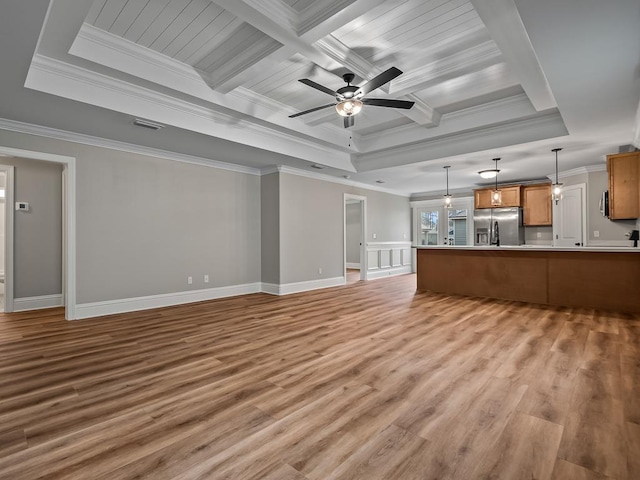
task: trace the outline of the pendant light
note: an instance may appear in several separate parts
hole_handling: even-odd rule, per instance
[[[449,194],[449,179],[448,174],[450,167],[451,166],[446,166],[442,167],[446,170],[446,193],[444,196],[444,203],[446,208],[450,208],[451,207],[452,195]]]
[[[495,163],[495,187],[491,197],[491,205],[497,206],[501,205],[501,193],[502,193],[498,188],[498,175],[499,170],[497,167],[497,162],[501,159],[499,158],[494,158],[493,160]]]
[[[555,148],[550,151],[555,152],[555,168],[556,180],[554,184],[552,185],[553,189],[553,193],[552,197],[556,204],[556,206],[561,198],[562,184],[563,183],[559,183],[558,174],[558,151],[562,151],[562,148]]]

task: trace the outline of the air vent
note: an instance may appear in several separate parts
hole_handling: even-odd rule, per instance
[[[161,129],[165,127],[164,125],[153,122],[146,120],[137,118],[133,120],[133,125],[145,128],[156,131]]]

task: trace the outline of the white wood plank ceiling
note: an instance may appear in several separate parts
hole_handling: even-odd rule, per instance
[[[284,114],[308,109],[333,101],[327,95],[296,81],[302,78],[309,78],[333,90],[344,86],[341,74],[351,71],[356,75],[355,83],[360,84],[392,66],[405,71],[404,75],[375,92],[373,96],[406,99],[418,102],[418,108],[410,112],[390,108],[368,107],[358,116],[354,131],[370,134],[414,122],[429,126],[437,125],[439,108],[451,112],[454,105],[469,106],[469,100],[493,93],[492,100],[500,99],[500,90],[513,94],[509,88],[518,85],[471,2],[464,0],[424,0],[361,2],[352,1],[272,0],[268,2],[245,1],[244,6],[252,7],[244,19],[224,8],[225,3],[208,0],[96,0],[85,22],[109,33],[193,67],[203,74],[213,89],[235,77],[242,77],[243,72],[253,72],[237,85],[268,102],[282,104]],[[351,8],[358,7],[358,3],[371,5],[371,9],[359,7],[361,14],[345,14],[346,23],[335,23],[327,34],[301,36],[309,49],[300,52],[295,43],[285,44],[274,37],[273,32],[299,34],[300,27],[309,30]],[[342,126],[341,120],[331,108],[299,119],[312,125],[327,122],[331,125]],[[261,31],[256,25],[274,21],[279,15],[290,22]],[[319,65],[317,56],[325,60]]]

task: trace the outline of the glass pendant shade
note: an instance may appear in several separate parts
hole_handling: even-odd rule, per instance
[[[445,169],[446,173],[446,193],[444,197],[445,208],[450,208],[451,206],[452,199],[452,195],[449,194],[449,183],[448,174],[450,166],[444,166],[443,168]]]
[[[354,99],[348,99],[350,100],[345,100],[337,104],[335,108],[337,112],[340,116],[346,117],[350,116],[355,115],[361,111],[363,104],[360,100]]]
[[[562,148],[557,148],[550,150],[555,153],[555,160],[556,180],[552,187],[553,187],[552,194],[553,201],[558,204],[561,198],[562,184],[563,183],[559,183],[558,176],[559,178],[558,171],[558,151],[562,151]]]

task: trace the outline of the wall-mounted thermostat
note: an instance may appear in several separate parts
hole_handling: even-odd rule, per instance
[[[15,207],[16,211],[29,211],[29,203],[27,202],[16,202]]]

